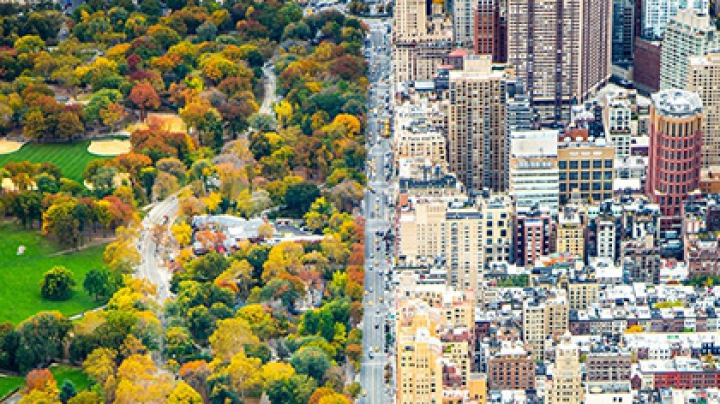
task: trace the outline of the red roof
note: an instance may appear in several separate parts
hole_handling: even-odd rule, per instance
[[[457,58],[462,58],[469,55],[470,53],[464,49],[458,48],[449,54],[448,57]]]

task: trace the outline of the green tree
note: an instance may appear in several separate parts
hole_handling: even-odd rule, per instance
[[[320,195],[319,188],[315,184],[308,182],[302,182],[300,183],[292,184],[288,186],[285,196],[285,201],[287,208],[294,216],[299,217],[308,211],[311,205]]]
[[[65,379],[62,384],[60,390],[59,398],[64,404],[77,395],[77,391],[75,385],[71,380]]]
[[[77,114],[69,111],[64,111],[58,117],[58,121],[54,136],[59,139],[70,141],[80,136],[85,132],[85,128]]]
[[[89,294],[93,296],[96,301],[107,301],[122,285],[122,276],[105,269],[92,269],[87,274],[83,283],[83,289]]]
[[[326,353],[321,348],[310,346],[302,348],[292,356],[290,362],[298,373],[307,375],[316,380],[321,380],[326,371],[332,366],[331,362]]]
[[[317,382],[309,376],[296,374],[286,379],[280,379],[271,381],[267,387],[266,392],[271,403],[274,404],[304,404],[308,402],[311,395],[315,390],[317,386]]]
[[[52,300],[66,300],[70,298],[72,294],[72,289],[76,284],[72,271],[62,266],[55,266],[45,273],[40,284],[41,288],[41,294],[45,299]]]
[[[71,322],[59,312],[54,311],[52,312],[41,312],[29,318],[20,324],[17,329],[19,337],[18,348],[16,354],[16,359],[20,370],[25,372],[40,365],[45,365],[56,359],[62,358],[64,342],[67,333],[71,327]]]

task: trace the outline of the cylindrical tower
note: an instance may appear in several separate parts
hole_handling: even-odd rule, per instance
[[[666,216],[680,216],[682,202],[687,199],[689,194],[699,188],[701,161],[701,153],[703,118],[702,113],[703,106],[698,94],[684,90],[673,89],[661,91],[653,95],[650,120],[650,132],[649,163],[646,186],[646,193],[654,202],[659,204],[662,212]]]

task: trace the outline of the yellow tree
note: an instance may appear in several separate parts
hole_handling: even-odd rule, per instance
[[[242,351],[233,356],[227,368],[233,389],[241,393],[241,398],[247,395],[255,397],[259,395],[262,390],[263,382],[260,371],[262,361],[257,358],[248,357]]]
[[[238,318],[222,319],[217,322],[217,328],[210,337],[209,341],[216,361],[222,362],[229,362],[231,358],[240,352],[244,352],[244,345],[253,345],[259,343],[258,338],[252,333],[251,328],[246,320]]]
[[[261,371],[262,379],[266,388],[270,385],[277,381],[286,380],[290,379],[294,375],[296,374],[295,370],[290,364],[282,362],[271,362],[264,364]]]
[[[183,246],[189,245],[192,240],[192,227],[184,221],[182,223],[176,224],[171,227],[171,230],[174,236],[180,245]]]
[[[263,265],[262,281],[267,282],[281,274],[287,273],[296,274],[302,270],[303,266],[301,258],[304,252],[303,246],[290,241],[283,241],[272,248],[269,254],[268,259]]]
[[[194,389],[189,385],[183,381],[179,381],[168,398],[167,404],[203,404],[203,400],[200,394]]]

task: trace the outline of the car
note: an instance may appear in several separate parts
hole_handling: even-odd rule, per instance
[[[384,303],[384,298],[382,297],[380,297],[379,300],[380,303]]]
[[[377,354],[379,352],[379,348],[380,347],[376,346],[375,345],[374,350]]]
[[[380,308],[378,307],[376,311],[376,314],[379,315],[380,315]]]
[[[372,287],[368,290],[370,290],[370,293],[374,293],[374,291]]]
[[[366,289],[364,292],[364,295],[366,295],[366,297],[369,293]]]
[[[379,329],[379,324],[375,323],[374,327],[376,328],[374,329]]]

